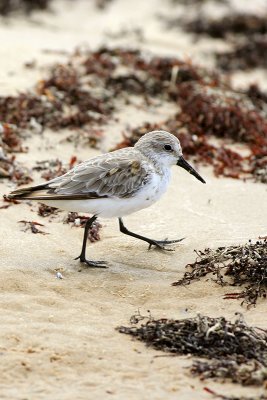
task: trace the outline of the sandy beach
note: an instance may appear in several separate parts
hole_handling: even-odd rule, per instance
[[[207,386],[220,393],[239,396],[244,395],[254,397],[264,393],[263,387],[245,387],[227,382],[202,381],[191,376],[187,367],[191,364],[188,356],[169,357],[117,332],[115,328],[120,325],[127,325],[131,316],[139,309],[142,314],[150,310],[154,318],[184,318],[194,316],[199,313],[213,317],[223,316],[234,321],[236,311],[242,313],[248,323],[266,329],[266,299],[260,299],[255,307],[241,306],[238,300],[223,300],[225,289],[208,280],[202,280],[186,287],[172,287],[172,283],[182,277],[187,264],[196,260],[195,249],[241,244],[267,234],[267,184],[214,176],[211,168],[198,165],[198,170],[208,183],[204,186],[180,168],[174,168],[170,187],[162,199],[150,208],[124,218],[129,229],[156,239],[187,238],[171,252],[148,251],[146,244],[119,233],[118,220],[101,220],[100,242],[88,243],[88,253],[92,259],[104,259],[110,263],[107,270],[87,269],[73,259],[79,254],[84,230],[62,223],[67,213],[61,212],[51,218],[43,218],[37,215],[38,204],[19,204],[0,210],[1,229],[0,263],[1,330],[0,351],[1,360],[0,387],[0,400],[137,399],[152,399],[207,400],[213,397],[202,389]],[[94,49],[101,45],[132,46],[153,54],[189,58],[193,62],[209,67],[214,67],[210,49],[228,47],[223,42],[204,39],[196,43],[190,35],[166,30],[158,14],[170,13],[170,5],[156,0],[145,2],[137,0],[130,11],[128,2],[121,0],[112,1],[104,10],[97,9],[93,1],[66,2],[58,0],[52,4],[52,11],[36,12],[29,18],[19,14],[0,21],[1,61],[0,81],[1,95],[13,95],[32,88],[36,82],[46,76],[49,66],[56,62],[66,62],[68,55],[79,47]],[[46,128],[42,134],[30,135],[22,144],[30,149],[27,153],[16,153],[16,161],[31,169],[37,161],[60,158],[66,164],[73,155],[81,161],[108,150],[121,141],[121,133],[128,126],[135,126],[146,121],[159,123],[175,111],[166,104],[146,110],[123,105],[116,113],[117,119],[101,127],[105,133],[98,150],[62,140],[70,134],[68,129],[58,132]],[[245,86],[256,81],[263,88],[267,88],[267,73],[263,70],[236,76],[235,83]],[[33,234],[19,223],[20,220],[35,221],[45,225],[40,229],[48,234]],[[0,182],[0,196],[8,193],[16,186],[3,178]],[[25,63],[35,61],[35,68],[25,68]],[[255,5],[260,12],[263,8],[263,4],[259,2]],[[56,272],[62,273],[63,279],[57,279]],[[38,184],[36,173],[34,183]]]

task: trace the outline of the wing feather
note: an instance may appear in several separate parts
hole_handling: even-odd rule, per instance
[[[149,180],[151,175],[151,168],[147,161],[136,156],[129,159],[126,155],[118,153],[117,157],[115,157],[115,152],[111,153],[112,157],[107,158],[102,156],[97,157],[82,164],[74,168],[66,174],[51,181],[48,184],[51,194],[63,196],[66,195],[84,195],[89,199],[92,192],[93,198],[110,196],[119,197],[126,197],[130,196],[135,192],[139,190],[141,186],[146,184]]]
[[[41,185],[16,190],[10,194],[10,198],[20,198],[40,200],[51,199],[55,200],[64,199],[93,199],[107,197],[129,197],[147,183],[151,180],[152,168],[145,158],[140,157],[140,153],[134,149],[120,150],[93,158],[80,164],[65,174]]]

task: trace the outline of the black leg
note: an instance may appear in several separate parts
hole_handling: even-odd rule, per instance
[[[82,249],[81,253],[75,260],[79,259],[81,263],[82,262],[91,267],[100,268],[106,268],[107,266],[105,261],[95,261],[87,260],[86,257],[86,248],[88,236],[88,233],[90,228],[96,219],[97,217],[94,215],[93,217],[87,220],[84,230],[84,234],[83,241]]]
[[[123,223],[123,222],[122,218],[119,218],[119,223],[120,231],[125,234],[131,236],[149,243],[149,249],[153,246],[155,246],[160,249],[165,250],[171,251],[172,249],[165,248],[164,246],[172,244],[177,243],[183,240],[184,238],[176,240],[162,240],[160,241],[151,239],[132,232],[127,229]]]

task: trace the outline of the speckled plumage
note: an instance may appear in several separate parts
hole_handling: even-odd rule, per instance
[[[118,217],[120,230],[124,234],[134,237],[160,249],[167,250],[166,246],[179,242],[184,239],[160,241],[148,238],[130,231],[124,225],[122,217],[148,207],[157,201],[166,190],[170,179],[172,165],[177,165],[185,169],[199,180],[205,183],[202,177],[184,160],[179,140],[173,135],[164,131],[155,131],[146,134],[139,140],[133,148],[126,148],[98,156],[82,163],[63,175],[38,186],[19,189],[9,194],[8,198],[15,198],[28,199],[40,201],[48,205],[70,211],[86,212],[94,215],[85,224],[82,249],[80,254],[76,259],[90,267],[99,268],[106,268],[107,264],[105,261],[94,261],[86,259],[86,247],[89,230],[97,217],[111,218]]]
[[[181,147],[178,139],[173,135],[164,131],[156,131],[145,134],[134,147],[121,149],[116,151],[97,156],[78,165],[65,174],[41,185],[19,189],[11,193],[9,197],[20,197],[26,199],[37,200],[51,206],[71,211],[87,212],[101,217],[120,217],[147,207],[157,201],[166,190],[170,179],[170,169],[182,155]],[[166,151],[165,145],[171,146],[172,151]]]

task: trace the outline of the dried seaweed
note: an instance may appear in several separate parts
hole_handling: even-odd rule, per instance
[[[242,385],[260,385],[264,382],[267,382],[267,367],[255,360],[249,360],[245,363],[240,364],[235,360],[229,360],[223,358],[219,360],[205,361],[195,360],[192,365],[190,369],[191,374],[198,377],[202,380],[211,378],[228,379],[230,378],[234,383],[238,383]]]
[[[46,119],[43,124],[53,129],[60,129],[66,127],[80,127],[94,121],[103,122],[103,116],[111,113],[112,107],[109,101],[109,97],[105,92],[100,92],[95,96],[90,90],[90,84],[87,84],[81,80],[85,76],[85,72],[80,65],[75,65],[70,62],[65,65],[59,64],[52,67],[48,79],[40,81],[37,86],[37,93],[42,97],[46,98],[47,103],[53,105],[53,113],[51,109],[49,114],[45,116]]]
[[[0,147],[6,152],[22,152],[26,151],[26,149],[22,147],[22,142],[17,127],[13,125],[6,123],[0,123]]]
[[[178,281],[173,283],[174,286],[187,285],[194,281],[210,274],[214,276],[213,280],[221,286],[237,286],[241,287],[241,291],[236,293],[229,293],[224,296],[225,299],[243,299],[241,304],[246,303],[250,306],[256,305],[258,298],[266,298],[267,294],[267,240],[263,239],[254,243],[250,242],[241,246],[220,247],[215,250],[207,249],[197,252],[198,257],[195,262],[186,266],[190,271],[185,272],[184,277]]]
[[[196,315],[198,317],[178,320],[167,319],[165,318],[157,320],[150,316],[144,317],[137,314],[130,319],[134,326],[126,327],[122,326],[118,328],[119,332],[129,334],[144,342],[155,349],[169,352],[177,354],[189,354],[210,359],[219,359],[227,357],[242,362],[249,360],[255,360],[267,366],[267,331],[247,326],[240,314],[233,324],[222,317],[218,318],[211,318],[207,316]],[[140,320],[144,321],[139,327],[138,323]]]
[[[69,212],[67,217],[64,222],[68,224],[72,224],[72,227],[84,227],[89,218],[89,217],[78,214],[80,213],[74,212]],[[95,242],[100,240],[100,234],[99,232],[102,227],[102,225],[97,221],[95,221],[90,228],[88,234],[88,240],[91,242]]]
[[[74,167],[74,166],[77,162],[77,158],[76,156],[72,156],[67,164],[63,164],[62,160],[57,159],[53,160],[47,160],[37,161],[36,165],[32,169],[39,172],[42,171],[41,177],[46,180],[48,181],[64,174],[72,168]]]
[[[30,221],[22,220],[17,222],[22,223],[23,223],[25,227],[24,233],[25,232],[29,230],[34,234],[40,234],[47,235],[48,233],[43,231],[38,228],[37,227],[37,226],[41,226],[43,227],[44,225],[35,221]]]
[[[11,0],[0,0],[0,13],[2,16],[6,16],[10,14],[11,13],[20,11],[21,12],[28,14],[35,10],[43,10],[47,9],[51,2],[51,0],[15,0],[17,1]]]
[[[250,37],[256,34],[267,34],[267,22],[266,15],[261,16],[257,15],[249,14],[243,14],[234,13],[228,14],[219,19],[212,19],[206,18],[202,15],[197,17],[192,20],[188,21],[179,21],[179,23],[182,23],[183,28],[188,32],[194,33],[198,35],[207,35],[213,38],[226,38],[230,35],[243,35],[247,37]],[[174,26],[178,21],[172,20],[168,20],[168,26]]]
[[[19,128],[25,129],[29,129],[33,121],[43,126],[46,124],[47,120],[50,116],[56,112],[53,108],[53,104],[31,93],[21,93],[16,96],[0,96],[0,120],[6,123],[12,124]]]
[[[121,148],[128,145],[133,145],[147,130],[164,129],[172,132],[180,139],[185,156],[193,157],[196,162],[213,165],[216,176],[222,175],[235,178],[243,178],[252,176],[256,181],[267,182],[267,127],[266,106],[264,94],[260,92],[256,95],[256,89],[247,93],[236,92],[227,87],[208,84],[202,82],[188,81],[177,86],[178,101],[181,111],[174,116],[158,124],[147,124],[131,130],[117,147]],[[216,145],[208,140],[212,136],[229,139],[233,142],[244,143],[250,151],[250,155],[245,157],[224,145]]]
[[[51,207],[47,205],[43,204],[40,204],[38,208],[38,212],[37,212],[39,216],[46,217],[57,214],[60,210],[56,209],[58,208]]]
[[[177,135],[181,140],[185,154],[194,157],[195,161],[213,165],[216,174],[238,178],[252,177],[262,182],[266,182],[267,130],[267,106],[265,94],[255,87],[246,92],[238,92],[232,89],[228,81],[218,74],[175,58],[147,56],[136,50],[129,50],[118,48],[110,49],[104,47],[94,52],[78,51],[69,57],[68,63],[53,66],[48,77],[37,84],[36,93],[25,93],[17,96],[0,98],[0,120],[14,124],[21,129],[29,129],[37,125],[42,129],[49,127],[54,129],[75,128],[76,132],[67,139],[75,143],[86,143],[92,146],[96,146],[103,132],[98,127],[112,117],[123,101],[127,104],[131,103],[133,94],[143,101],[144,106],[148,106],[156,100],[171,102],[177,107],[177,114],[159,124],[146,124],[139,128],[134,128],[118,147],[133,145],[146,129],[166,129]],[[229,139],[230,143],[240,142],[245,144],[252,154],[245,158],[227,146],[215,145],[209,141],[212,136]],[[119,97],[119,102],[114,100]]]
[[[213,397],[213,398],[217,398],[223,400],[267,400],[267,396],[265,395],[260,395],[256,397],[255,396],[251,397],[239,396],[233,396],[223,395],[218,393],[211,389],[207,387],[205,387],[204,390],[208,393],[214,396]]]
[[[26,168],[16,161],[16,157],[14,155],[10,156],[7,156],[2,149],[2,152],[0,149],[0,178],[3,178],[8,179],[15,183],[19,186],[20,185],[24,185],[29,183],[33,180],[30,174],[30,171]]]
[[[104,131],[102,129],[90,127],[89,125],[78,130],[67,137],[64,141],[73,143],[74,147],[79,145],[83,147],[85,146],[85,147],[89,146],[90,148],[97,149],[99,148],[99,144],[101,141],[104,135]]]
[[[107,9],[105,8],[113,1],[111,0],[95,0],[96,7],[101,10]]]
[[[128,334],[146,343],[146,345],[155,349],[180,355],[185,355],[187,354],[212,360],[211,364],[206,362],[198,363],[198,360],[191,368],[191,372],[195,375],[199,375],[203,377],[203,373],[212,374],[210,365],[218,365],[218,372],[214,371],[212,376],[228,378],[235,382],[240,382],[252,385],[256,385],[263,384],[266,379],[267,355],[267,331],[261,329],[248,326],[240,314],[233,323],[222,317],[218,318],[211,318],[207,316],[198,315],[194,318],[189,318],[177,320],[162,318],[164,319],[155,319],[150,316],[147,317],[137,314],[131,317],[131,327],[120,326],[116,329],[121,333]],[[255,375],[255,370],[249,366],[255,365],[259,373]],[[234,364],[234,374],[229,374],[233,369]],[[226,372],[221,371],[225,368]]]
[[[4,203],[8,203],[1,206],[0,205],[0,209],[5,209],[9,208],[12,204],[21,204],[21,201],[19,201],[16,199],[11,199],[7,198],[5,195],[3,195],[3,199]]]
[[[216,60],[217,66],[225,71],[240,70],[247,70],[255,68],[266,68],[267,64],[267,59],[266,55],[267,51],[267,36],[254,36],[243,40],[242,43],[237,43],[232,50],[225,52],[216,53]]]

